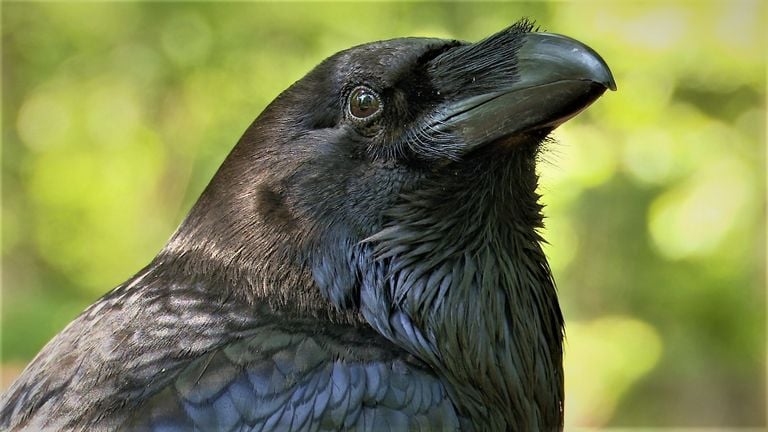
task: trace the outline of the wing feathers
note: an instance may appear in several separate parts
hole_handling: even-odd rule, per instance
[[[202,431],[322,431],[353,430],[368,431],[391,430],[459,430],[459,420],[441,382],[426,369],[393,356],[392,352],[366,352],[367,358],[355,358],[350,350],[322,335],[288,334],[266,329],[191,362],[178,376],[173,384],[148,400],[125,425],[124,429],[157,431],[191,429]]]

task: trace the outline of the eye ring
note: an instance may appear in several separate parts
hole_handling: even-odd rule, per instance
[[[348,98],[348,111],[349,115],[358,120],[369,120],[382,110],[382,105],[380,96],[370,88],[363,86],[358,86],[351,91]]]

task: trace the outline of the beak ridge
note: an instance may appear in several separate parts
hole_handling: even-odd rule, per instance
[[[586,45],[576,40],[562,35],[549,33],[529,33],[524,36],[524,40],[518,52],[518,69],[521,80],[514,86],[519,88],[551,83],[563,80],[580,80],[594,82],[614,91],[618,88],[612,74],[606,63],[599,54]]]
[[[548,132],[578,114],[590,105],[607,90],[616,90],[616,84],[612,74],[605,61],[593,50],[580,42],[562,35],[546,33],[527,33],[521,36],[522,41],[516,54],[515,70],[505,78],[493,75],[494,87],[480,94],[470,95],[450,104],[444,112],[443,123],[461,136],[469,151],[487,143],[515,135],[538,131]],[[498,71],[504,74],[510,71]]]

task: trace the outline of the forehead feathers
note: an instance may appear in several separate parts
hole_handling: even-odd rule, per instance
[[[337,85],[340,89],[349,84],[361,84],[365,83],[376,87],[380,90],[395,86],[402,79],[425,66],[426,62],[443,52],[446,48],[458,45],[460,42],[429,38],[403,38],[371,43],[354,47],[339,53],[330,59],[334,67]]]

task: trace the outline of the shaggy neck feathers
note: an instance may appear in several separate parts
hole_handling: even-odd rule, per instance
[[[511,149],[510,161],[490,154],[482,155],[463,171],[410,195],[391,212],[392,223],[368,240],[373,246],[374,271],[368,272],[361,296],[363,314],[374,328],[432,366],[449,385],[461,414],[467,416],[479,430],[554,430],[562,426],[563,375],[561,367],[562,319],[549,269],[540,246],[541,239],[535,229],[541,225],[533,158],[523,154],[525,149]]]

